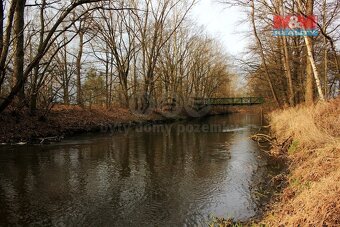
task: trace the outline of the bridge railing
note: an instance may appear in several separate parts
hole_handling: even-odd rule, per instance
[[[263,104],[265,100],[264,99],[263,97],[235,97],[233,98],[195,98],[195,104],[200,105],[252,105]]]

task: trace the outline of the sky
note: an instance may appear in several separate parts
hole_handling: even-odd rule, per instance
[[[226,50],[229,54],[237,57],[241,57],[242,53],[247,46],[247,39],[245,34],[249,29],[249,24],[245,23],[240,24],[239,21],[247,17],[240,9],[236,7],[228,8],[217,2],[217,0],[198,0],[198,3],[194,7],[191,13],[191,17],[199,26],[203,25],[208,34],[218,39],[222,43]]]

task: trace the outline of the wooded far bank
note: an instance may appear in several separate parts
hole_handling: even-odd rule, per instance
[[[167,0],[156,1],[144,0],[103,0],[53,1],[7,0],[1,2],[0,49],[0,112],[13,108],[18,109],[29,108],[32,115],[38,109],[49,110],[54,104],[75,105],[86,107],[98,106],[107,108],[122,107],[145,113],[166,103],[179,102],[187,102],[194,97],[231,97],[241,95],[263,96],[277,107],[294,106],[301,103],[311,104],[319,100],[331,99],[339,94],[340,79],[339,58],[337,47],[340,35],[338,27],[339,15],[339,2],[335,0],[327,1],[300,0],[286,1],[247,1],[233,0],[220,2],[221,6],[240,7],[245,12],[244,21],[250,25],[249,35],[250,39],[249,47],[240,59],[234,59],[227,55],[218,41],[210,37],[192,21],[189,15],[196,2]],[[316,24],[321,34],[317,37],[276,37],[272,35],[272,15],[289,15],[287,14],[320,15]],[[247,85],[243,87],[237,84],[245,81]]]

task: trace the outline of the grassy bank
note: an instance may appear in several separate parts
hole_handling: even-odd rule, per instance
[[[277,141],[272,153],[278,156],[285,156],[288,163],[288,170],[284,177],[287,185],[282,192],[272,200],[275,200],[261,222],[269,226],[339,226],[340,224],[340,99],[325,103],[320,103],[313,107],[298,107],[274,112],[270,115],[272,132]],[[288,146],[284,147],[288,142]]]

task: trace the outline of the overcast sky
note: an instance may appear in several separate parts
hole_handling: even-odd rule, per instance
[[[244,23],[240,26],[240,20],[246,18],[246,15],[239,9],[235,7],[231,8],[226,8],[221,4],[217,3],[217,0],[198,0],[198,2],[195,6],[191,14],[192,19],[196,21],[198,25],[203,25],[208,33],[212,36],[218,39],[224,46],[227,52],[232,55],[236,55],[237,57],[241,57],[243,51],[247,45],[247,39],[244,33],[249,30],[249,24]]]

